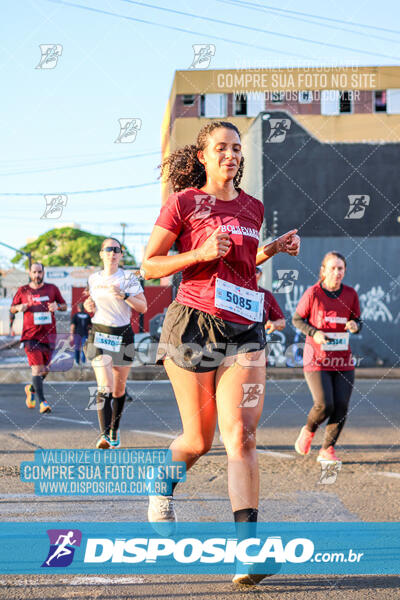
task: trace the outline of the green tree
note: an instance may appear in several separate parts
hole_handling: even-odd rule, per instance
[[[32,260],[41,262],[46,266],[101,266],[101,260],[99,256],[99,250],[103,241],[107,236],[93,234],[82,230],[69,227],[51,229],[20,249],[26,252],[31,252]],[[27,269],[28,267],[28,258],[20,253],[17,253],[11,262]],[[136,262],[134,257],[125,247],[124,258],[124,266],[135,266]]]

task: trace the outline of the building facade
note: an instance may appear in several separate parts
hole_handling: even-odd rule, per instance
[[[265,240],[296,227],[303,240],[301,254],[295,258],[279,254],[264,266],[264,284],[275,292],[289,323],[284,333],[276,333],[271,347],[270,364],[294,366],[300,364],[302,336],[291,326],[291,316],[303,291],[317,280],[322,257],[328,250],[337,249],[347,257],[348,267],[345,281],[356,288],[360,298],[364,328],[359,336],[354,336],[353,346],[359,366],[385,365],[389,367],[400,364],[400,340],[397,331],[400,321],[400,185],[396,176],[400,150],[400,67],[357,67],[328,69],[189,70],[176,72],[162,127],[162,152],[164,156],[177,148],[194,142],[201,127],[211,120],[228,120],[236,125],[242,134],[245,169],[241,187],[264,203],[266,214],[261,236]],[[171,190],[163,188],[163,202]]]
[[[281,110],[295,116],[298,123],[320,142],[367,143],[397,142],[400,134],[400,67],[381,67],[363,67],[296,69],[189,70],[176,71],[162,125],[162,155],[165,156],[175,149],[193,142],[204,123],[217,119],[227,119],[234,123],[244,135],[258,114],[264,111]],[[163,189],[163,201],[167,198],[168,190]]]

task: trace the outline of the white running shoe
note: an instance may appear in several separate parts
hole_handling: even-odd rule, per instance
[[[263,579],[267,577],[272,576],[267,574],[258,574],[254,573],[254,574],[247,573],[245,574],[237,574],[233,577],[232,581],[235,585],[252,586],[256,585],[258,583]]]
[[[257,584],[265,578],[270,577],[278,573],[281,569],[281,565],[274,562],[265,567],[267,568],[264,570],[269,572],[259,573],[251,572],[255,570],[253,565],[249,565],[247,573],[236,573],[232,580],[235,585],[249,586],[253,586]],[[241,566],[237,565],[239,569],[243,569],[244,565]]]
[[[171,536],[175,531],[177,519],[174,507],[172,495],[149,495],[148,520],[152,525],[154,530],[161,535]]]

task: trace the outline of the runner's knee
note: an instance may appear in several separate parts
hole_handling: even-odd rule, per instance
[[[241,422],[235,424],[227,430],[223,432],[222,436],[227,453],[230,456],[242,455],[256,448],[256,441],[255,428],[252,427]]]
[[[201,456],[207,453],[210,449],[213,441],[213,437],[201,435],[194,436],[189,439],[185,437],[185,441],[187,446],[191,453],[197,456]]]

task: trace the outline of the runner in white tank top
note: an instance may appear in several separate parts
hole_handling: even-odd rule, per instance
[[[125,388],[134,353],[134,336],[130,321],[132,309],[140,313],[147,312],[147,305],[143,290],[135,274],[125,272],[118,266],[122,256],[121,243],[114,238],[108,238],[103,241],[100,253],[104,266],[103,270],[90,275],[88,283],[89,296],[84,303],[85,310],[94,314],[92,321],[92,327],[85,349],[87,358],[92,361],[98,386],[96,399],[100,430],[100,437],[95,447],[106,449],[120,447],[119,425],[126,398]]]

